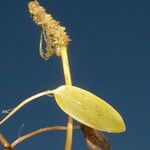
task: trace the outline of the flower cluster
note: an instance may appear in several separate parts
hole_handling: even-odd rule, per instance
[[[58,57],[59,55],[60,57],[62,48],[67,46],[70,40],[69,37],[65,31],[65,27],[60,26],[59,22],[54,19],[50,14],[47,14],[47,13],[43,7],[35,0],[35,1],[30,2],[28,5],[29,11],[32,16],[34,21],[37,25],[41,26],[45,34],[45,36],[46,42],[50,42],[51,49],[51,53],[56,54]]]

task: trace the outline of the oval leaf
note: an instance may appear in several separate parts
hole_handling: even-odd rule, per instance
[[[125,131],[126,129],[124,122],[122,118],[118,112],[110,105],[100,98],[89,92],[80,88],[73,86],[71,86],[63,85],[54,90],[54,96],[60,108],[66,113],[76,120],[86,125],[95,129],[108,132],[112,132],[117,133]]]

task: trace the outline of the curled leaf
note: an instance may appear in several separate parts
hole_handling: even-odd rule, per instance
[[[85,140],[89,150],[110,150],[110,145],[104,134],[100,131],[93,129],[82,124],[81,127],[81,129],[84,135]]]
[[[124,122],[120,114],[110,105],[102,99],[87,91],[77,87],[73,86],[63,85],[54,90],[54,96],[60,108],[66,113],[76,120],[92,128],[103,131],[108,132],[113,132],[115,133],[124,132],[126,129]]]

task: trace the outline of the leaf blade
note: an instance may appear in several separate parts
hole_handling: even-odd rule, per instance
[[[108,132],[112,132],[117,133],[124,132],[126,129],[124,122],[120,114],[110,105],[102,99],[91,93],[78,87],[72,86],[63,85],[54,90],[54,96],[56,100],[57,103],[62,110],[76,120],[92,128],[103,131]]]

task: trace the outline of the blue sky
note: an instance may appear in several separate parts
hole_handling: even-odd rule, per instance
[[[149,7],[150,3],[148,0],[141,1],[137,0],[128,0],[124,1],[114,0],[88,0],[84,1],[78,0],[73,1],[69,0],[40,0],[41,4],[58,20],[66,27],[71,39],[69,47],[69,55],[73,84],[80,87],[88,90],[103,98],[117,109],[122,115],[126,123],[127,131],[122,134],[106,134],[112,146],[112,149],[116,150],[137,149],[135,150],[148,149],[150,146],[149,140],[150,116],[150,96],[149,92],[150,86],[150,71],[149,67],[150,61],[149,57],[150,55],[150,11]],[[38,50],[40,34],[40,30],[32,21],[27,10],[27,5],[28,1],[24,0],[20,1],[14,0],[12,1],[1,1],[0,10],[0,16],[1,20],[0,27],[0,90],[0,110],[14,107],[24,99],[43,90],[49,89],[53,89],[64,83],[62,68],[60,58],[53,57],[48,61],[42,60],[39,56]],[[46,127],[50,125],[64,125],[66,122],[66,116],[58,107],[53,99],[44,97],[37,101],[30,104],[21,110],[4,124],[0,128],[0,132],[4,134],[11,141],[17,138],[20,127],[24,124],[20,134],[22,135],[37,128]],[[17,150],[50,148],[51,149],[63,149],[65,138],[65,131],[53,131],[37,136],[24,142],[16,147]],[[79,131],[75,131],[74,138],[73,149],[86,150],[82,135]],[[1,118],[5,116],[1,115]]]

